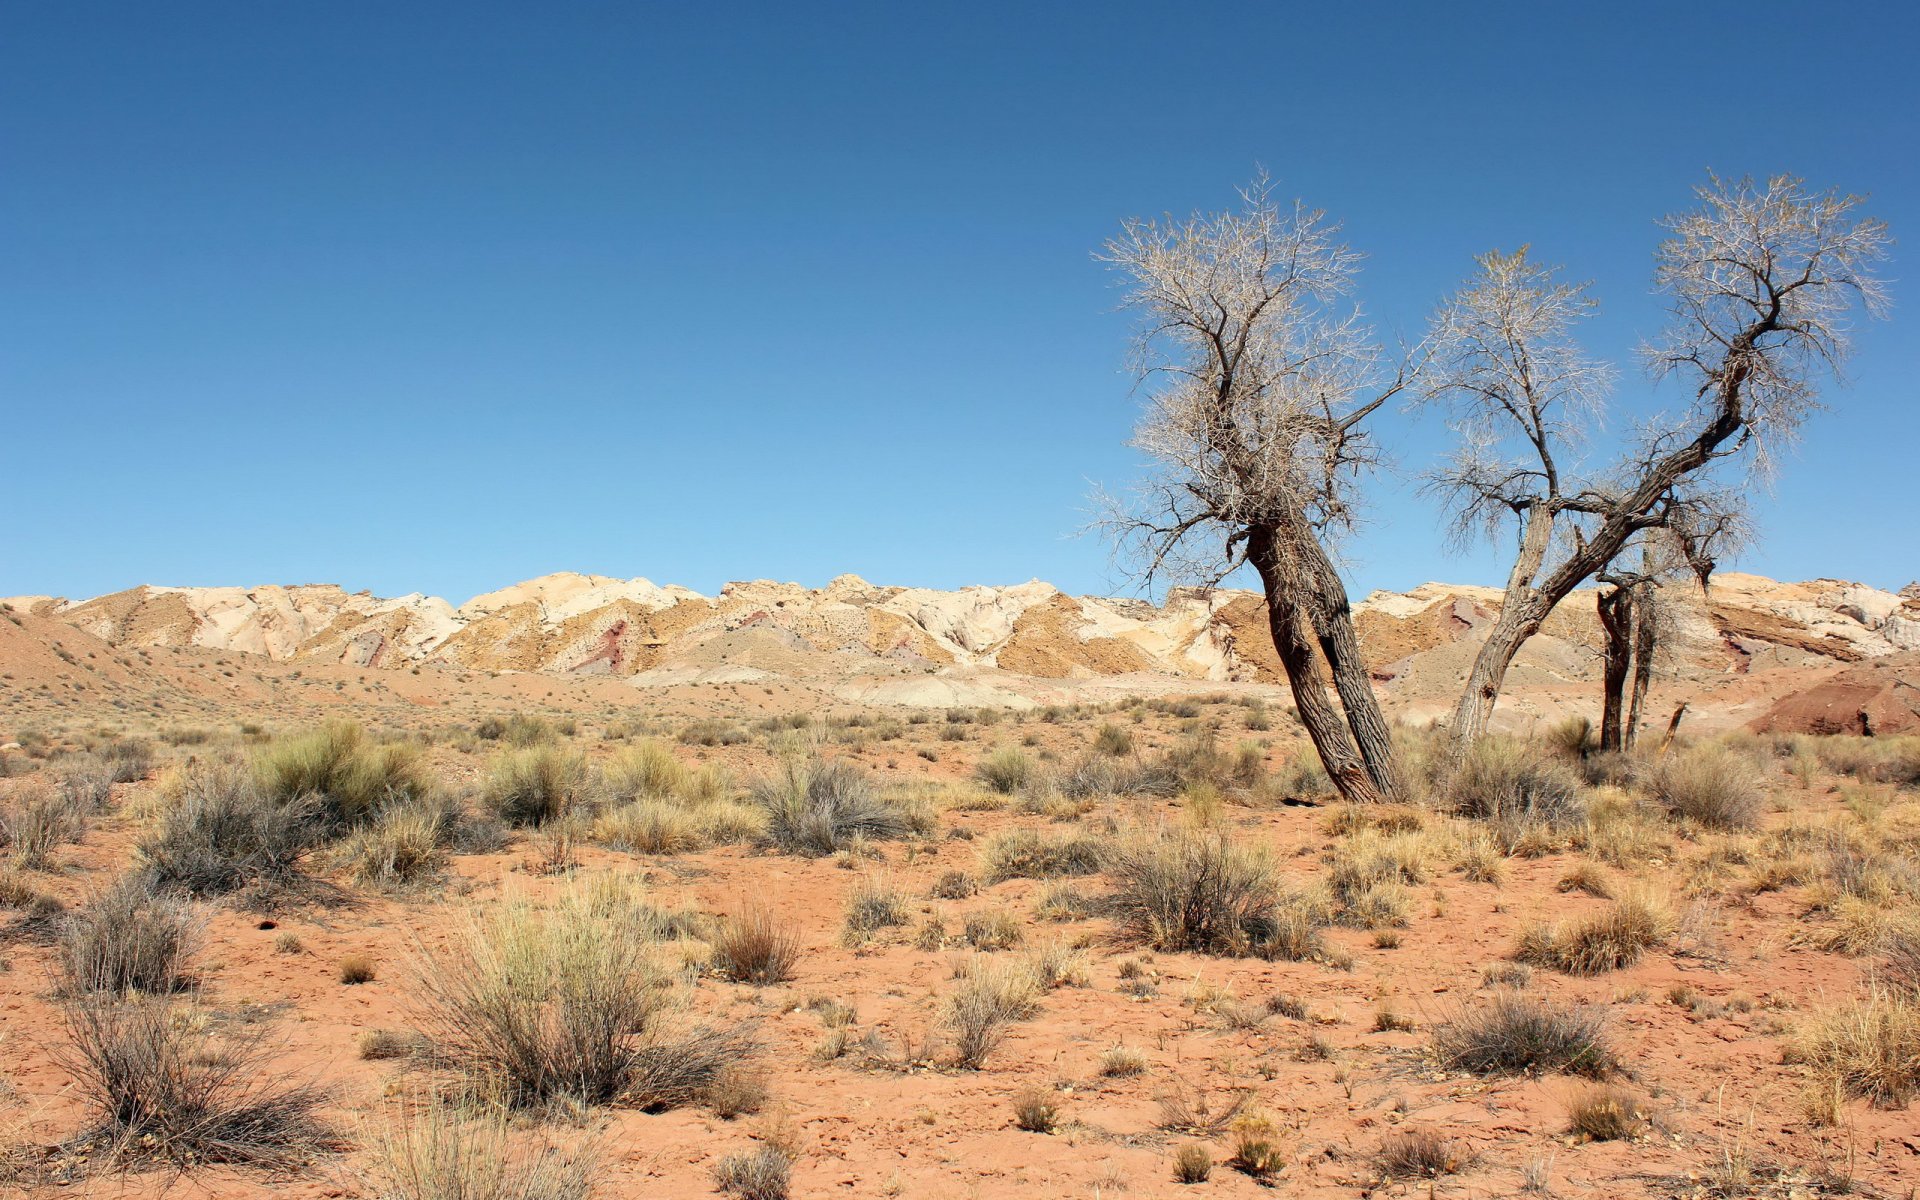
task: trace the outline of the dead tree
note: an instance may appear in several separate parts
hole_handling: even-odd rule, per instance
[[[1584,285],[1566,283],[1521,252],[1486,255],[1475,277],[1435,317],[1434,364],[1426,379],[1425,397],[1451,407],[1461,446],[1432,482],[1454,505],[1463,534],[1514,525],[1518,545],[1499,614],[1474,663],[1450,724],[1455,755],[1462,755],[1485,730],[1511,662],[1559,601],[1610,566],[1637,535],[1677,524],[1696,496],[1766,469],[1775,446],[1792,437],[1816,402],[1816,378],[1838,371],[1848,348],[1849,318],[1856,303],[1875,316],[1885,311],[1885,286],[1873,273],[1890,243],[1884,223],[1858,215],[1859,197],[1807,191],[1800,179],[1777,177],[1762,185],[1713,179],[1698,191],[1701,207],[1666,221],[1670,235],[1656,253],[1655,284],[1669,301],[1671,319],[1663,341],[1646,351],[1656,379],[1676,378],[1691,395],[1682,413],[1649,421],[1610,469],[1579,475],[1567,468],[1578,432],[1596,425],[1612,372],[1581,354],[1572,329],[1592,306]]]
[[[1346,590],[1327,541],[1350,526],[1353,483],[1372,457],[1360,424],[1408,384],[1409,367],[1391,370],[1348,301],[1358,259],[1320,212],[1277,205],[1264,178],[1244,191],[1239,212],[1128,222],[1101,255],[1128,283],[1126,306],[1140,317],[1133,364],[1149,398],[1133,442],[1156,466],[1134,497],[1109,503],[1109,522],[1122,544],[1137,552],[1143,580],[1169,575],[1214,584],[1244,565],[1257,572],[1267,604],[1270,631],[1302,721],[1333,783],[1351,801],[1398,799],[1402,794],[1391,739],[1360,652]]]

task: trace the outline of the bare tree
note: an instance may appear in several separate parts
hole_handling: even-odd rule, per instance
[[[1669,235],[1656,254],[1655,284],[1669,300],[1671,319],[1663,340],[1646,351],[1655,379],[1674,378],[1692,394],[1679,415],[1650,420],[1612,469],[1587,475],[1569,471],[1569,449],[1581,429],[1595,424],[1612,374],[1580,353],[1572,329],[1592,307],[1584,285],[1568,284],[1521,252],[1483,256],[1477,276],[1435,317],[1434,356],[1424,395],[1452,407],[1462,446],[1433,482],[1454,504],[1463,533],[1515,524],[1518,546],[1499,616],[1476,659],[1451,722],[1454,750],[1461,754],[1484,732],[1512,660],[1561,599],[1606,569],[1642,531],[1681,526],[1699,507],[1697,497],[1768,466],[1779,444],[1791,439],[1816,401],[1815,380],[1838,372],[1848,349],[1851,313],[1856,304],[1879,316],[1887,303],[1884,285],[1873,272],[1890,242],[1884,223],[1858,214],[1859,197],[1810,192],[1799,179],[1781,176],[1761,185],[1712,179],[1698,190],[1699,208],[1667,220]]]
[[[1122,543],[1139,552],[1144,580],[1171,575],[1212,585],[1246,564],[1258,574],[1267,603],[1270,630],[1303,723],[1330,777],[1345,797],[1359,801],[1401,797],[1390,734],[1359,651],[1348,597],[1327,542],[1351,525],[1353,481],[1372,458],[1360,424],[1408,383],[1409,371],[1390,371],[1348,299],[1359,258],[1318,211],[1278,205],[1264,177],[1243,191],[1239,212],[1128,222],[1100,255],[1128,282],[1126,306],[1140,317],[1132,362],[1150,398],[1133,440],[1157,468],[1130,501],[1111,503],[1110,520]],[[1338,708],[1325,690],[1329,675],[1339,698]]]

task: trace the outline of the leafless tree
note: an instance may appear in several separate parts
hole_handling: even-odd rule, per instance
[[[1132,362],[1149,400],[1133,441],[1157,466],[1136,495],[1110,505],[1109,519],[1122,544],[1138,553],[1143,579],[1171,576],[1213,584],[1245,564],[1258,573],[1267,602],[1270,630],[1303,723],[1336,787],[1350,800],[1382,800],[1402,796],[1390,736],[1359,652],[1348,596],[1327,543],[1352,524],[1353,484],[1372,456],[1360,424],[1408,384],[1409,370],[1390,370],[1349,298],[1359,257],[1320,212],[1278,204],[1264,177],[1243,191],[1239,211],[1128,222],[1100,255],[1128,284],[1126,306],[1140,317]],[[1325,689],[1329,675],[1340,701],[1337,709]]]
[[[1702,498],[1766,470],[1779,445],[1793,438],[1816,402],[1816,381],[1839,370],[1847,354],[1853,309],[1882,314],[1887,292],[1874,273],[1890,242],[1884,223],[1858,214],[1861,198],[1808,190],[1801,180],[1781,175],[1764,183],[1712,179],[1698,190],[1699,207],[1667,220],[1669,235],[1656,254],[1655,285],[1668,299],[1671,318],[1663,339],[1645,351],[1655,379],[1675,379],[1691,396],[1680,413],[1650,420],[1612,467],[1591,474],[1572,469],[1580,432],[1596,424],[1612,372],[1581,354],[1572,330],[1592,306],[1584,285],[1567,283],[1522,252],[1484,256],[1477,274],[1437,315],[1424,396],[1451,407],[1461,446],[1433,481],[1452,503],[1463,532],[1488,531],[1513,522],[1518,546],[1499,617],[1476,659],[1451,722],[1455,753],[1461,753],[1484,732],[1514,655],[1562,599],[1614,563],[1632,540],[1649,529],[1681,529],[1703,513]]]

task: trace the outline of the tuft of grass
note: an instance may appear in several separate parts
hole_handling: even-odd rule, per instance
[[[714,1167],[715,1186],[718,1191],[737,1200],[788,1200],[790,1173],[793,1156],[786,1148],[770,1144],[762,1144],[752,1152],[726,1155]]]
[[[1432,1030],[1434,1051],[1446,1066],[1486,1075],[1547,1070],[1598,1078],[1613,1072],[1619,1062],[1606,1037],[1604,1015],[1596,1010],[1569,1006],[1515,992],[1503,991],[1485,1005],[1461,1011]]]
[[[691,809],[673,800],[648,797],[633,801],[598,815],[592,829],[592,837],[597,842],[634,853],[672,855],[694,852],[706,847],[707,841],[701,822]]]
[[[1039,830],[1020,827],[995,833],[983,846],[980,857],[981,879],[990,886],[1014,878],[1046,879],[1090,875],[1100,871],[1106,843],[1100,838],[1079,832],[1051,835]]]
[[[1911,997],[1880,992],[1814,1013],[1795,1032],[1788,1044],[1788,1060],[1808,1064],[1817,1076],[1849,1096],[1863,1098],[1887,1108],[1904,1108],[1920,1091],[1920,1002]]]
[[[693,774],[679,761],[665,744],[653,739],[647,739],[619,751],[605,767],[604,777],[610,799],[619,804],[641,799],[663,799],[686,796],[693,787]]]
[[[335,1142],[314,1114],[327,1097],[317,1089],[287,1083],[283,1072],[272,1069],[261,1026],[242,1025],[231,1038],[216,1042],[198,1022],[186,1020],[172,997],[156,996],[122,999],[98,992],[74,996],[64,1005],[68,1043],[59,1056],[96,1118],[89,1137],[110,1161],[127,1163],[150,1159],[186,1166],[210,1162],[289,1170]]]
[[[541,827],[569,818],[588,805],[588,776],[584,757],[578,752],[547,744],[504,752],[493,761],[481,790],[482,804],[498,818],[515,827]]]
[[[497,1109],[471,1116],[457,1114],[444,1104],[429,1099],[408,1106],[370,1135],[373,1169],[383,1200],[586,1200],[600,1166],[599,1152],[592,1143],[558,1144],[539,1137],[515,1136],[506,1113]]]
[[[202,896],[227,894],[260,882],[282,882],[294,876],[300,864],[325,835],[325,818],[309,795],[281,801],[264,793],[252,773],[230,763],[214,762],[183,775],[180,800],[166,811],[155,829],[138,843],[138,852],[156,884]]]
[[[595,887],[570,887],[549,910],[537,908],[523,895],[511,895],[472,910],[445,948],[421,954],[415,966],[416,1018],[443,1065],[484,1082],[512,1105],[623,1103],[648,1110],[676,1107],[701,1100],[725,1066],[737,1064],[757,1049],[745,1030],[700,1027],[675,1033],[666,1021],[676,1002],[670,974],[649,951],[654,939],[675,930],[680,922],[639,900],[631,888],[618,880]]]
[[[274,740],[258,752],[253,763],[262,793],[271,801],[283,804],[308,800],[329,836],[368,822],[385,806],[424,799],[433,784],[424,767],[420,745],[409,742],[374,743],[356,723],[333,720],[313,730]]]
[[[190,906],[173,897],[156,893],[149,878],[133,873],[95,895],[64,921],[61,944],[67,987],[81,991],[166,993],[184,984],[184,965],[199,943],[204,923]]]
[[[736,981],[760,985],[774,984],[790,979],[801,951],[797,933],[765,907],[756,905],[722,923],[713,945],[713,962],[727,977]]]
[[[1096,732],[1093,747],[1096,753],[1115,758],[1121,758],[1130,755],[1133,750],[1133,740],[1131,732],[1121,726],[1105,722]]]
[[[1242,1111],[1230,1123],[1230,1149],[1226,1164],[1256,1180],[1266,1180],[1279,1173],[1285,1165],[1286,1149],[1284,1136],[1279,1126],[1263,1112]]]
[[[863,876],[850,890],[844,906],[842,938],[848,946],[859,946],[881,929],[906,925],[910,919],[904,898],[888,879],[878,876]]]
[[[1282,901],[1270,859],[1260,850],[1243,846],[1218,833],[1182,830],[1135,836],[1116,845],[1108,856],[1108,872],[1115,889],[1106,902],[1122,934],[1159,950],[1239,955],[1249,954],[1296,959],[1309,957],[1318,947],[1314,915],[1301,904]]]
[[[1574,1093],[1567,1102],[1570,1132],[1587,1141],[1625,1140],[1640,1136],[1652,1128],[1652,1117],[1642,1101],[1631,1091],[1614,1085],[1596,1084]]]
[[[784,851],[812,856],[830,855],[860,840],[898,839],[916,831],[914,817],[903,808],[878,796],[865,773],[843,761],[789,759],[778,774],[757,781],[752,788],[753,799],[768,812],[768,836]]]
[[[1756,828],[1767,807],[1757,768],[1751,758],[1718,744],[1706,743],[1663,759],[1651,774],[1652,796],[1672,813],[1713,829],[1740,830]]]
[[[1516,739],[1492,736],[1481,739],[1444,783],[1443,793],[1456,814],[1485,822],[1510,850],[1531,836],[1568,834],[1583,823],[1587,814],[1586,788],[1578,775],[1563,759],[1539,753],[1536,748]]]
[[[1010,949],[1024,941],[1024,930],[1018,919],[1005,909],[993,908],[969,914],[963,924],[963,936],[966,942],[975,949],[990,951]]]
[[[1206,1182],[1210,1177],[1213,1167],[1212,1152],[1202,1143],[1188,1142],[1178,1146],[1173,1157],[1173,1176],[1176,1182],[1185,1185],[1195,1185]]]
[[[1376,1166],[1386,1179],[1425,1178],[1431,1179],[1459,1172],[1471,1163],[1473,1156],[1465,1146],[1430,1129],[1406,1129],[1391,1133],[1383,1140],[1375,1156]]]
[[[1044,1088],[1030,1085],[1021,1089],[1013,1098],[1014,1125],[1023,1131],[1050,1134],[1056,1128],[1059,1118],[1059,1101],[1054,1093]]]
[[[965,1069],[978,1070],[1004,1039],[1011,1024],[1034,1015],[1039,1005],[1039,989],[1030,972],[1023,965],[1007,961],[975,957],[964,966],[960,984],[945,1003],[944,1021],[954,1040],[956,1064]]]
[[[1016,747],[999,747],[980,759],[975,768],[975,777],[984,785],[996,793],[1006,795],[1020,791],[1030,783],[1034,776],[1033,759]]]
[[[1638,961],[1644,951],[1665,941],[1673,931],[1673,917],[1664,904],[1647,895],[1634,893],[1594,916],[1557,927],[1536,926],[1524,932],[1514,956],[1518,961],[1575,975],[1595,975],[1630,966]]]
[[[1146,1056],[1136,1049],[1123,1045],[1116,1045],[1103,1052],[1099,1061],[1099,1073],[1107,1078],[1134,1077],[1143,1074],[1147,1068]]]
[[[409,802],[387,807],[369,824],[350,835],[334,853],[358,882],[367,885],[401,887],[418,884],[436,877],[448,859],[442,844],[451,824],[449,812],[432,802]]]
[[[357,985],[369,982],[376,978],[376,967],[372,958],[366,954],[354,953],[342,957],[338,966],[338,980],[344,985]]]

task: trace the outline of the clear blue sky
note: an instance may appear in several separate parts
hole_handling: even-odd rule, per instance
[[[1124,484],[1136,467],[1124,444],[1138,406],[1122,370],[1126,323],[1092,251],[1123,217],[1222,205],[1259,164],[1285,189],[1339,216],[1368,260],[1361,295],[1384,330],[1414,333],[1479,251],[1524,243],[1597,283],[1596,351],[1624,353],[1661,319],[1648,287],[1656,217],[1685,204],[1703,173],[1793,173],[1862,193],[1911,245],[1920,242],[1920,22],[1913,5],[1233,5],[95,4],[0,2],[0,591],[89,595],[141,583],[321,582],[454,598],[562,568],[714,588],[734,577],[823,582],[837,572],[938,587],[1043,577],[1075,591],[1112,591],[1121,579],[1097,538],[1077,538],[1091,481]],[[1759,509],[1764,541],[1739,565],[1780,577],[1846,576],[1895,587],[1920,573],[1914,510],[1920,357],[1916,283],[1897,287],[1895,319],[1863,328],[1852,374]],[[1499,578],[1494,554],[1449,555],[1433,514],[1390,474],[1348,550],[1354,589]],[[1394,413],[1379,428],[1403,475],[1432,461],[1439,429]],[[1629,365],[1620,402],[1643,404],[1646,388]]]

